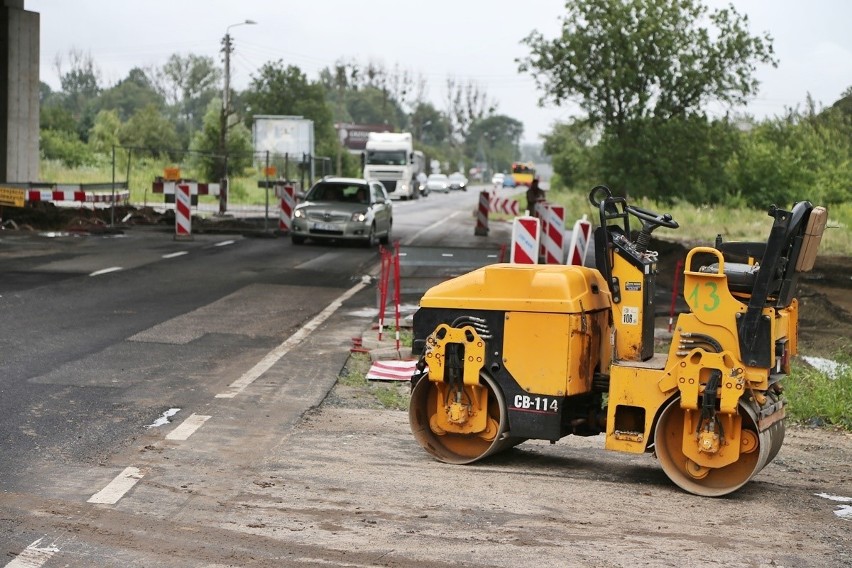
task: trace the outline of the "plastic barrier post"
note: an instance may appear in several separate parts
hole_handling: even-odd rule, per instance
[[[584,214],[582,218],[577,220],[574,225],[570,244],[567,257],[567,264],[581,266],[583,265],[591,242],[591,223],[588,219],[587,215]]]
[[[295,189],[292,184],[282,185],[280,191],[279,231],[283,234],[289,234],[292,227],[292,216],[295,205]]]
[[[549,204],[545,212],[546,224],[546,229],[544,232],[544,260],[545,264],[563,264],[564,254],[565,212],[565,208],[559,205]]]
[[[489,232],[488,221],[488,215],[490,203],[489,194],[487,191],[480,191],[476,224],[474,232],[475,236],[487,236]]]
[[[175,240],[192,240],[191,229],[191,192],[189,184],[178,184],[175,193]]]
[[[510,262],[521,264],[538,264],[538,253],[540,237],[540,220],[534,217],[526,216],[515,218],[512,231],[512,240],[510,256]]]

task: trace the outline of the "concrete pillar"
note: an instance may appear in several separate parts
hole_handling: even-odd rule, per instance
[[[38,13],[25,11],[23,0],[2,0],[0,11],[0,182],[14,182],[39,181],[39,66],[40,20]]]

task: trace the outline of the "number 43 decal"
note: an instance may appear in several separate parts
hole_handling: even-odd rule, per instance
[[[707,312],[711,312],[717,309],[721,303],[721,299],[717,292],[717,284],[714,282],[705,282],[703,287],[706,289],[702,295],[699,290],[701,284],[696,284],[692,292],[688,295],[688,300],[691,306],[696,310],[701,309]],[[707,298],[703,304],[700,303],[706,294]],[[702,298],[699,298],[700,294]]]

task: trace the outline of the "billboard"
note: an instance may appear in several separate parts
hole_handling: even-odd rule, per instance
[[[254,149],[256,153],[270,152],[270,154],[288,154],[293,160],[300,160],[303,154],[314,155],[314,134],[313,121],[299,116],[261,115],[256,115],[253,122],[252,133]]]
[[[365,124],[343,123],[334,124],[338,131],[339,138],[344,147],[351,152],[359,153],[365,149],[368,136],[370,132],[392,132],[391,126],[384,124]]]

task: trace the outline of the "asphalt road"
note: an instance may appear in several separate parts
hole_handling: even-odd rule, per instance
[[[378,255],[376,249],[321,244],[293,245],[287,239],[197,235],[193,240],[176,242],[168,231],[134,227],[118,237],[78,237],[0,233],[0,485],[0,566],[96,566],[209,565],[168,561],[169,552],[86,536],[80,526],[97,517],[134,525],[141,532],[152,522],[182,512],[199,483],[199,465],[221,464],[221,473],[261,460],[305,411],[323,401],[347,357],[352,338],[371,325],[376,285],[365,277],[378,275]],[[405,244],[444,246],[499,246],[509,238],[505,227],[495,228],[489,237],[473,237],[476,190],[395,203],[394,238]]]

